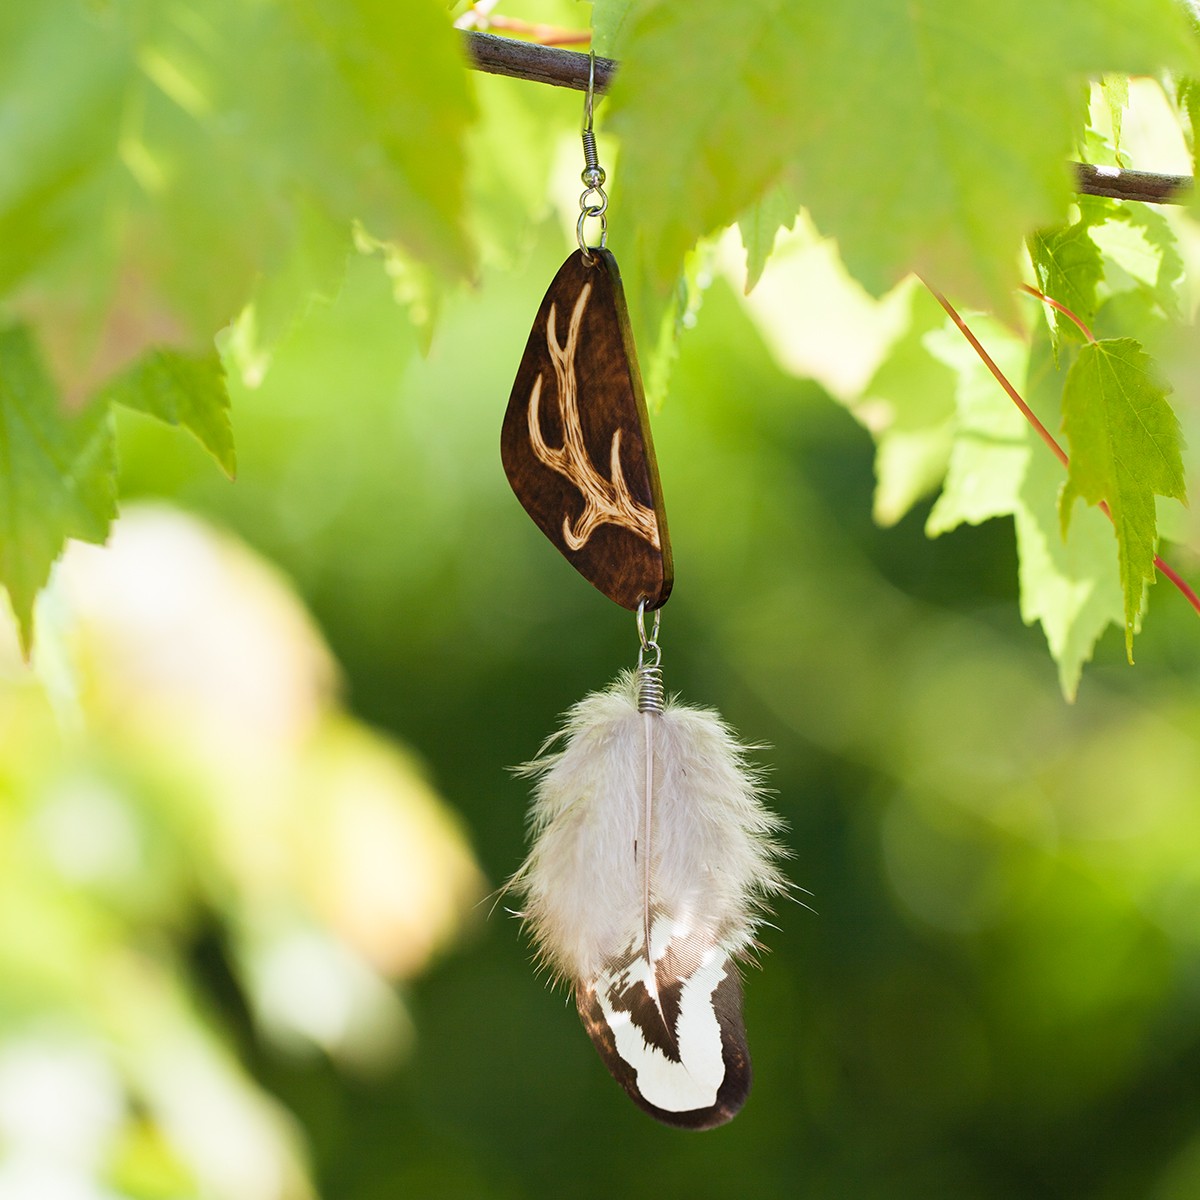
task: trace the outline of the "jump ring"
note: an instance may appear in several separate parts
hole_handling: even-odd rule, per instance
[[[661,608],[653,611],[653,622],[649,636],[647,636],[645,624],[645,615],[647,602],[644,596],[639,602],[636,615],[638,633],[640,646],[639,653],[639,666],[647,652],[651,651],[655,652],[655,666],[661,658],[661,649],[658,643],[658,638],[661,622]]]
[[[577,223],[577,241],[584,258],[588,263],[592,261],[591,249],[605,249],[607,238],[607,217],[602,207],[594,206],[581,211]],[[584,227],[585,222],[588,217],[598,217],[601,224],[601,233],[598,247],[589,247],[585,236]]]
[[[589,215],[598,216],[606,212],[608,204],[608,197],[603,187],[589,187],[581,194],[579,203],[581,211],[587,211]],[[599,205],[594,202],[595,196],[599,197]]]

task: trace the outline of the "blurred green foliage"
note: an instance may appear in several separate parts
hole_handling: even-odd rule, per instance
[[[259,1051],[262,1076],[309,1128],[322,1194],[344,1196],[739,1195],[1186,1196],[1196,1177],[1200,860],[1200,712],[1193,683],[1200,653],[1186,608],[1166,605],[1133,673],[1122,667],[1119,637],[1101,643],[1101,663],[1074,707],[1064,706],[1037,638],[1017,622],[1012,595],[1013,539],[996,523],[927,543],[918,512],[885,533],[870,522],[871,449],[865,435],[819,387],[789,378],[772,363],[736,293],[717,279],[681,349],[671,401],[653,418],[679,571],[663,627],[670,684],[691,700],[717,704],[747,737],[761,740],[793,848],[792,876],[812,895],[780,912],[762,968],[748,978],[748,1018],[758,1075],[751,1105],[726,1131],[690,1139],[647,1123],[610,1082],[567,1006],[536,978],[514,923],[495,910],[484,935],[413,989],[414,1052],[402,1071],[369,1086]],[[521,860],[524,793],[503,768],[530,756],[560,710],[630,661],[633,625],[571,573],[514,504],[498,467],[496,433],[531,311],[564,250],[561,233],[549,226],[525,265],[487,274],[477,292],[450,305],[426,360],[371,261],[355,259],[336,303],[314,311],[282,348],[261,388],[234,392],[243,472],[234,488],[203,468],[199,452],[137,416],[122,420],[123,486],[212,514],[283,565],[309,600],[345,671],[354,708],[419,747],[448,798],[465,816],[487,873],[498,883]]]
[[[695,1137],[656,1126],[635,1111],[598,1062],[567,999],[547,989],[505,908],[482,898],[522,861],[525,790],[505,769],[532,756],[559,712],[632,662],[634,624],[576,577],[520,511],[499,469],[498,432],[512,377],[544,287],[572,243],[579,97],[481,78],[466,170],[480,270],[471,291],[438,293],[423,260],[360,229],[355,244],[298,201],[290,249],[221,339],[236,434],[238,482],[223,479],[198,443],[131,409],[115,415],[123,497],[156,503],[127,516],[110,551],[74,553],[41,603],[34,668],[7,644],[0,658],[0,1196],[192,1200],[592,1197],[1087,1197],[1182,1200],[1200,1193],[1200,710],[1195,615],[1161,587],[1132,672],[1111,630],[1075,705],[1066,706],[1040,637],[1020,623],[1016,593],[1017,534],[996,520],[925,540],[933,505],[921,497],[950,459],[943,427],[982,387],[972,373],[948,381],[922,333],[897,346],[935,387],[915,428],[893,427],[895,452],[921,477],[870,505],[876,467],[860,394],[910,299],[850,296],[804,242],[788,288],[769,265],[758,300],[740,295],[725,243],[693,257],[669,399],[652,415],[678,573],[662,630],[668,682],[689,701],[719,707],[768,765],[805,904],[785,904],[747,981],[747,1023],[758,1076],[748,1108],[726,1129]],[[858,388],[784,370],[778,327],[829,342],[818,309],[855,313],[830,347]],[[456,260],[464,245],[408,196],[411,240]],[[1193,425],[1195,347],[1163,337]],[[274,80],[291,59],[262,49],[265,29],[241,49]],[[363,92],[339,83],[327,130],[336,135]],[[308,21],[354,21],[369,5],[298,7]],[[370,60],[371,105],[409,103]],[[566,0],[527,13],[579,23]],[[310,176],[302,179],[337,198],[345,180]],[[626,5],[612,4],[609,32],[624,37]],[[299,112],[270,110],[286,132]],[[199,236],[189,255],[220,252]]]

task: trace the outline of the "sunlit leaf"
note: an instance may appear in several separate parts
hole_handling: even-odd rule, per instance
[[[1100,341],[1083,346],[1067,378],[1063,396],[1064,428],[1070,443],[1070,468],[1060,507],[1063,530],[1068,530],[1075,501],[1081,497],[1089,504],[1107,503],[1116,533],[1123,595],[1127,652],[1132,660],[1133,629],[1142,609],[1146,588],[1155,579],[1153,562],[1158,540],[1154,495],[1185,499],[1179,424],[1166,399],[1169,389],[1159,376],[1156,366],[1135,340],[1126,338]]]
[[[991,518],[1013,514],[1019,502],[1019,491],[1033,448],[1027,436],[1028,426],[1017,409],[957,329],[948,328],[928,336],[927,343],[939,358],[958,373],[956,434],[943,489],[929,514],[925,532],[936,537],[964,523],[978,524]],[[1019,387],[1024,379],[1028,351],[1022,342],[994,321],[972,315],[969,324],[1005,375]]]
[[[152,350],[103,390],[102,399],[151,415],[169,424],[187,428],[213,456],[231,479],[236,472],[236,459],[229,413],[230,404],[223,367],[216,351],[204,356],[189,355],[170,350]]]
[[[622,43],[626,35],[630,17],[640,0],[594,0],[592,22],[595,53],[608,57],[620,57],[623,48]]]
[[[1090,235],[1090,224],[1083,220],[1069,226],[1036,232],[1029,239],[1030,254],[1041,291],[1070,310],[1086,324],[1092,320],[1097,306],[1097,289],[1103,277],[1104,265],[1100,249]],[[1054,346],[1056,353],[1063,338],[1077,342],[1085,340],[1084,332],[1065,314],[1046,305]]]
[[[1067,699],[1075,699],[1083,667],[1092,657],[1097,641],[1110,625],[1123,625],[1123,601],[1119,575],[1114,568],[1112,526],[1098,509],[1089,508],[1077,514],[1064,538],[1058,514],[1058,500],[1064,481],[1062,466],[1029,430],[1033,447],[1020,488],[1014,515],[1018,548],[1021,616],[1026,623],[1041,622],[1051,654],[1058,666],[1060,684]],[[1026,398],[1049,429],[1060,427],[1061,397],[1068,365],[1052,356],[1048,334],[1042,334],[1033,345]]]
[[[1064,215],[1071,185],[1065,163],[1084,126],[1083,82],[1094,71],[1153,71],[1169,62],[1185,68],[1195,56],[1182,15],[1170,0],[1074,0],[1051,6],[1029,0],[1002,5],[944,0],[859,0],[834,6],[759,0],[737,5],[644,0],[631,19],[621,73],[613,90],[614,123],[625,140],[623,171],[632,209],[653,234],[644,249],[659,288],[669,288],[683,254],[697,236],[735,219],[787,168],[794,173],[802,197],[821,231],[837,238],[849,270],[871,291],[883,291],[909,270],[920,270],[945,290],[1007,312],[1017,275],[1015,252],[1021,236]]]
[[[1178,102],[1187,119],[1187,130],[1194,171],[1200,175],[1200,79],[1185,76],[1180,82],[1177,91]]]
[[[906,333],[897,340],[853,407],[856,418],[870,431],[876,443],[874,516],[879,523],[890,526],[900,520],[918,500],[936,488],[945,477],[955,440],[957,411],[955,400],[958,372],[931,352],[927,344],[931,331],[940,329],[946,320],[943,311],[926,289],[914,289],[911,298],[911,322]]]
[[[1026,624],[1041,623],[1065,697],[1075,698],[1083,665],[1091,659],[1097,641],[1110,624],[1122,622],[1122,592],[1114,558],[1111,527],[1099,510],[1083,511],[1064,536],[1058,514],[1058,497],[1066,477],[1060,463],[958,333],[948,329],[926,339],[958,374],[958,429],[945,486],[929,517],[927,532],[936,536],[965,523],[1012,515],[1016,532],[1021,615]],[[1054,356],[1048,330],[1036,338],[1026,372],[1026,349],[1011,335],[984,320],[972,318],[970,324],[1012,383],[1019,386],[1047,429],[1058,428],[1060,399],[1068,365]]]
[[[339,5],[316,0],[135,2],[105,7],[52,0],[6,5],[0,20],[0,299],[34,324],[53,374],[69,397],[81,397],[154,345],[201,354],[273,274],[284,271],[296,306],[326,284],[326,256],[297,256],[317,213],[347,234],[355,218],[451,280],[471,270],[471,252],[462,224],[465,170],[462,139],[473,109],[455,33],[437,0],[412,0],[401,8],[369,2]]]
[[[34,598],[46,580],[68,537],[102,543],[116,511],[114,442],[107,404],[94,404],[75,414],[65,412],[47,376],[28,331],[20,326],[0,330],[0,583],[7,587],[27,654],[32,644]]]
[[[759,281],[780,230],[793,228],[801,203],[798,193],[788,181],[784,180],[771,187],[760,200],[737,220],[747,258],[746,292],[750,292]]]
[[[1147,205],[1114,203],[1109,208],[1108,219],[1094,227],[1093,238],[1104,254],[1106,290],[1112,293],[1131,290],[1141,292],[1146,302],[1159,310],[1160,316],[1175,319],[1181,312],[1180,290],[1185,270],[1176,235],[1164,215]]]
[[[1114,153],[1119,164],[1124,165],[1124,159],[1121,153],[1121,140],[1124,115],[1129,103],[1129,76],[1118,74],[1106,74],[1101,81],[1101,87],[1108,110],[1112,128]]]

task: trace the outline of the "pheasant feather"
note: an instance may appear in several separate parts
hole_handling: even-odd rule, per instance
[[[544,962],[572,985],[581,1019],[609,1070],[641,1108],[663,1122],[685,1128],[707,1129],[731,1119],[745,1102],[751,1076],[743,1022],[739,961],[750,955],[767,900],[787,887],[775,864],[780,853],[773,836],[781,822],[762,804],[762,788],[744,749],[716,713],[667,701],[660,711],[639,711],[637,675],[625,672],[609,689],[588,696],[568,712],[563,729],[523,771],[537,781],[531,816],[532,852],[508,886],[524,897],[523,915]]]

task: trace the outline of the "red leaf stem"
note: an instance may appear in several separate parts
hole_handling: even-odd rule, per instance
[[[1001,386],[1065,468],[1070,464],[1066,453],[1021,396],[978,340],[960,315],[949,302],[946,297],[926,281],[921,280],[946,312]]]
[[[1096,340],[1090,328],[1071,309],[1030,285],[1020,284],[1021,289],[1027,293],[1037,298],[1064,315],[1074,323],[1083,333],[1090,343]]]
[[[1024,400],[944,295],[922,278],[923,283],[943,308],[1003,389],[1009,396],[1065,469],[1069,467],[1069,459],[1065,451]],[[1198,614],[1200,614],[1200,596],[1160,556],[1156,555],[1153,560],[1156,567],[1179,591]],[[1087,326],[1068,308],[1033,288],[1022,285],[1024,290],[1049,304],[1077,324],[1090,341],[1096,341]],[[1099,507],[1111,521],[1111,513],[1107,504],[1101,500]]]

